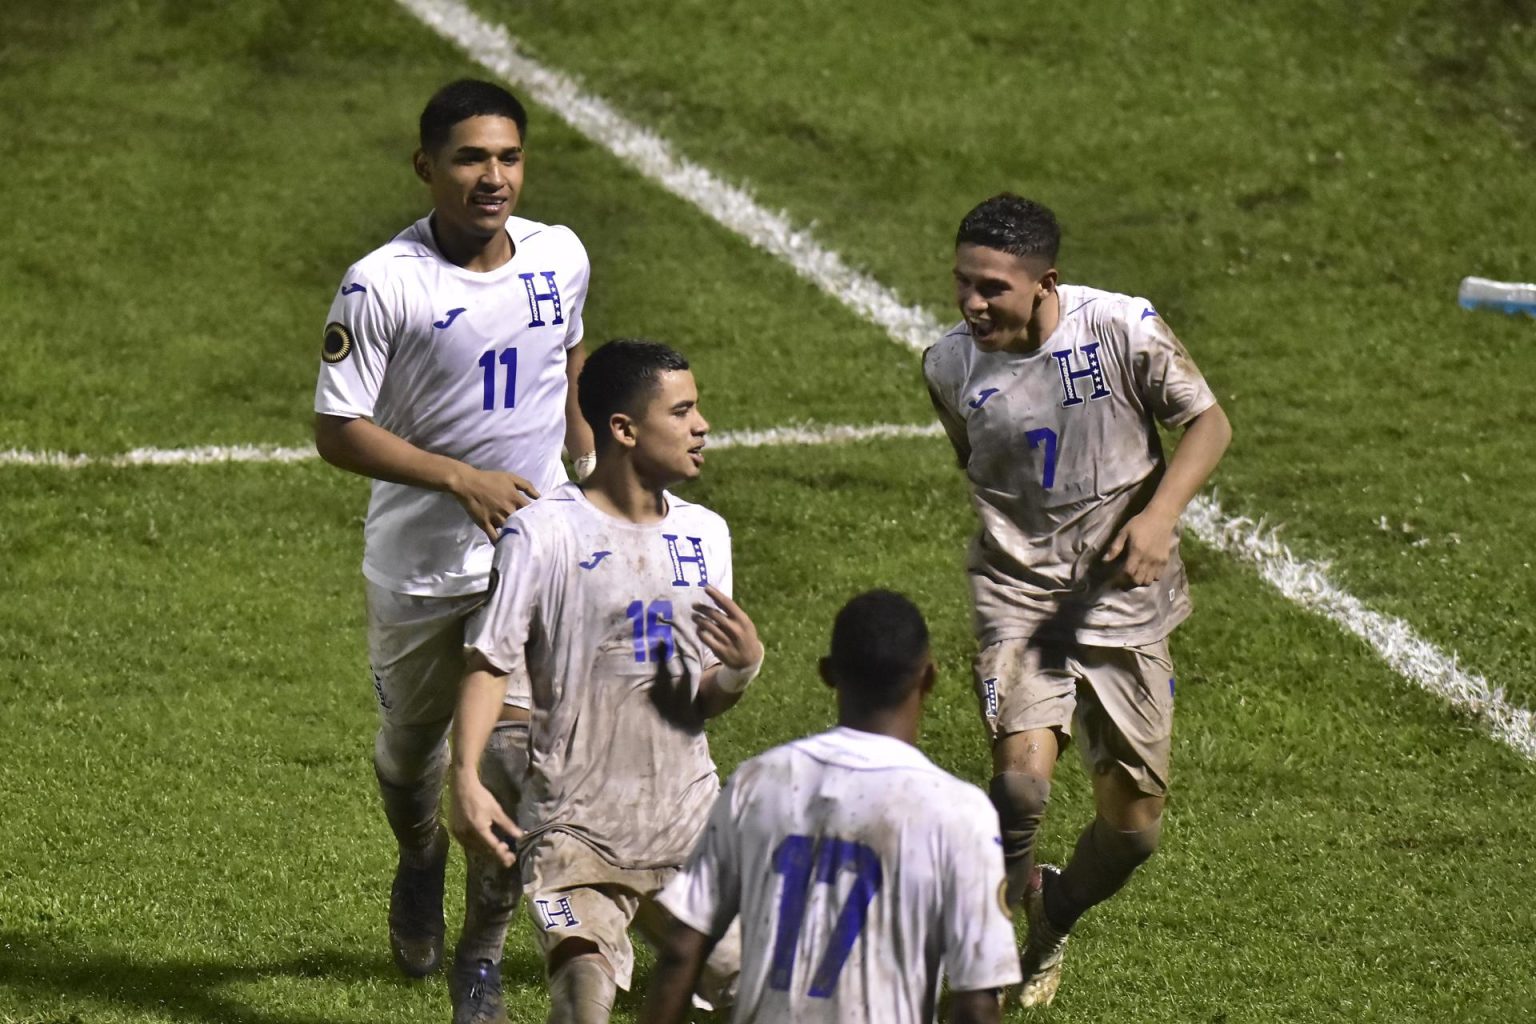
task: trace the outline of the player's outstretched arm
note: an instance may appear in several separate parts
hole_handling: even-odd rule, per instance
[[[1230,443],[1232,432],[1230,422],[1219,404],[1212,404],[1188,424],[1164,475],[1147,507],[1123,526],[1106,550],[1104,560],[1111,561],[1123,557],[1122,580],[1134,586],[1148,585],[1160,578],[1170,557],[1177,523],[1187,505],[1210,477]]]
[[[952,1024],[998,1024],[1001,1020],[1001,1001],[997,990],[954,992],[951,997],[949,1020]]]
[[[686,1020],[691,1008],[691,998],[706,960],[714,945],[710,937],[673,918],[669,921],[639,1020],[643,1024],[677,1024]]]
[[[700,605],[695,608],[693,615],[700,639],[722,662],[705,672],[700,683],[697,706],[703,717],[708,718],[721,714],[739,701],[747,686],[760,671],[764,657],[764,649],[752,620],[736,602],[715,587],[710,586],[705,589],[715,606]]]
[[[516,853],[496,829],[513,840],[523,835],[506,811],[480,780],[478,768],[487,743],[499,717],[507,685],[507,674],[498,672],[480,653],[471,654],[465,677],[461,683],[452,729],[451,807],[450,826],[453,833],[467,848],[478,844],[497,856],[505,867],[512,867]]]
[[[426,451],[368,420],[316,414],[314,424],[315,447],[324,460],[340,468],[375,479],[452,493],[476,525],[493,540],[509,515],[539,497],[532,483],[513,473],[480,470],[452,458]]]

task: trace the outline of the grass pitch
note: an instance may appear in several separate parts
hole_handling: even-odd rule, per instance
[[[1283,521],[1292,544],[1334,562],[1353,593],[1408,620],[1532,705],[1531,473],[1533,325],[1454,308],[1460,274],[1532,278],[1530,3],[1217,6],[1002,8],[964,20],[906,0],[883,4],[877,25],[856,4],[486,3],[478,8],[703,163],[744,181],[909,298],[945,311],[951,230],[970,203],[1005,186],[1045,197],[1065,220],[1067,278],[1149,295],[1186,339],[1233,416],[1239,436],[1219,476],[1226,506]],[[320,465],[0,471],[0,789],[0,1022],[295,1023],[446,1020],[446,987],[396,978],[382,933],[391,852],[366,765],[372,726],[357,569],[366,485]],[[108,452],[144,445],[305,442],[321,324],[344,267],[423,211],[407,162],[415,113],[435,85],[477,69],[392,4],[64,1],[0,15],[0,107],[11,144],[0,156],[15,230],[0,252],[0,447]],[[1521,1020],[1536,1012],[1531,969],[1536,798],[1529,767],[1390,673],[1362,646],[1278,599],[1238,565],[1188,544],[1197,614],[1174,638],[1180,683],[1173,800],[1164,850],[1124,894],[1084,920],[1056,1006],[1015,1020],[1329,1021]],[[852,591],[879,583],[908,590],[931,617],[945,674],[923,735],[931,757],[975,782],[988,771],[971,695],[961,549],[973,523],[942,441],[902,441],[835,448],[717,452],[690,496],[723,512],[736,535],[739,591],[771,649],[766,678],[711,734],[720,767],[831,721],[813,670],[834,611]],[[669,339],[696,360],[706,413],[721,431],[794,422],[922,422],[928,414],[914,357],[535,109],[524,214],[575,226],[594,256],[589,338],[636,332]],[[547,1005],[525,923],[517,924],[505,966],[514,1020],[542,1021]],[[1064,858],[1087,811],[1086,783],[1069,753],[1043,841],[1045,857]]]

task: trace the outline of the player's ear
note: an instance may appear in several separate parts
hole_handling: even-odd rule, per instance
[[[935,687],[937,682],[937,666],[930,653],[921,671],[919,682],[919,690],[925,700]]]
[[[836,689],[836,683],[832,669],[830,657],[824,657],[819,658],[818,665],[818,672],[824,684],[831,688]]]
[[[611,436],[615,442],[622,447],[629,448],[635,447],[636,441],[634,420],[626,413],[618,412],[612,414],[609,418],[608,424]]]
[[[1040,277],[1038,282],[1042,294],[1049,294],[1055,291],[1059,282],[1059,274],[1057,269],[1053,266],[1044,271]]]
[[[422,149],[418,148],[414,152],[412,158],[412,166],[417,177],[424,183],[430,185],[432,181],[430,156]]]

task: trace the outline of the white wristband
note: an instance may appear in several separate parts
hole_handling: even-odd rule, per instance
[[[577,457],[573,461],[573,468],[578,482],[584,481],[592,473],[596,466],[597,460],[595,452],[588,452]]]
[[[733,694],[740,694],[758,676],[763,664],[761,656],[755,663],[745,669],[738,669],[722,663],[715,678],[715,684],[717,688],[726,693]]]

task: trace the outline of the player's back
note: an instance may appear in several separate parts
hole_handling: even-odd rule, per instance
[[[1003,868],[996,813],[982,791],[941,771],[915,748],[897,739],[842,727],[774,749],[742,766],[727,791],[738,827],[743,965],[735,1021],[876,1021],[898,1024],[933,1021],[941,973],[958,990],[995,987],[1018,977],[1012,929],[1000,898]]]

